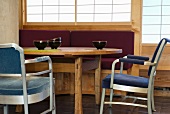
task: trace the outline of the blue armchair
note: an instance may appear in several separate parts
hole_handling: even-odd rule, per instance
[[[8,105],[13,105],[24,104],[24,110],[25,114],[29,114],[28,105],[29,104],[36,103],[41,101],[49,97],[50,101],[49,109],[41,113],[45,113],[52,112],[52,114],[56,114],[55,102],[54,83],[53,75],[52,62],[49,56],[38,57],[33,59],[27,60],[24,59],[24,52],[22,48],[16,44],[12,43],[8,43],[10,44],[0,44],[0,104],[4,104],[4,114],[8,114]],[[49,66],[49,68],[43,71],[41,71],[33,73],[26,73],[25,63],[26,64],[33,63],[37,63],[39,62],[46,62]],[[50,77],[40,76],[44,74],[48,74],[49,76]]]
[[[170,41],[170,39],[164,38],[159,42],[159,43],[154,53],[153,57],[150,62],[148,57],[141,56],[129,55],[128,55],[123,58],[120,58],[116,60],[112,63],[112,70],[111,74],[107,75],[102,81],[102,93],[100,110],[100,114],[104,113],[103,112],[104,103],[105,104],[109,104],[110,107],[112,107],[112,104],[127,105],[143,107],[148,108],[148,114],[152,114],[152,111],[155,111],[154,101],[154,97],[153,93],[154,89],[154,79],[156,75],[156,69],[161,56],[164,48],[168,41],[169,43]],[[141,65],[148,65],[150,66],[148,70],[148,78],[146,77],[138,76],[134,76],[122,73],[124,63],[138,64]],[[125,96],[125,98],[134,98],[134,102],[130,103],[124,102],[115,102],[112,100],[114,95],[114,90],[119,90],[128,92],[141,93],[146,94],[147,96],[147,98],[138,97],[132,96]],[[110,89],[110,101],[105,101],[105,95],[106,89]],[[119,61],[121,64],[120,73],[115,73],[115,66]],[[139,99],[148,101],[146,105],[142,104],[137,104],[135,101]]]

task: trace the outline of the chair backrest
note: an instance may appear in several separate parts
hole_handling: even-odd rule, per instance
[[[168,42],[170,42],[170,39],[164,38],[159,42],[159,43],[155,51],[151,61],[152,63],[156,63],[156,67],[150,66],[148,72],[148,76],[150,76],[152,72],[154,73],[156,69],[161,56],[165,46],[167,43]]]
[[[21,63],[22,63],[21,59],[22,57],[24,62],[24,58],[23,49],[21,48],[17,45],[13,43],[9,43],[11,44],[0,44],[0,74],[21,74],[22,71],[21,66],[22,66]]]

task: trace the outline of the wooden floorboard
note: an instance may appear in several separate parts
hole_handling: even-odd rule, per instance
[[[56,95],[56,107],[57,111],[56,114],[74,114],[74,95]],[[147,109],[145,108],[140,108],[128,106],[114,105],[113,105],[112,109],[112,113],[109,113],[111,110],[108,106],[107,104],[104,108],[104,114],[147,114]],[[83,113],[86,114],[99,114],[99,106],[95,104],[95,99],[94,95],[83,95]],[[156,95],[155,99],[155,103],[156,109],[157,111],[152,114],[170,114],[170,97],[157,97]],[[31,114],[38,114],[42,111],[46,109],[48,106],[48,100],[45,100],[45,101],[34,104],[29,105],[30,113]],[[21,113],[15,113],[15,106],[10,106],[9,109],[9,114],[23,114]],[[0,114],[3,114],[3,109],[1,105],[0,110]],[[117,97],[113,99],[116,100],[120,100],[120,97]],[[141,103],[145,103],[147,102],[143,102]],[[108,99],[108,97],[105,98]]]

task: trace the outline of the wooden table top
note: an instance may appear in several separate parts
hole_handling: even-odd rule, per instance
[[[61,55],[68,56],[89,55],[100,55],[111,54],[122,53],[122,49],[108,48],[104,48],[100,50],[95,49],[97,48],[85,47],[60,47],[57,49],[46,48],[43,50],[38,50],[37,48],[33,47],[27,47],[23,48],[24,50],[24,54],[29,55]]]

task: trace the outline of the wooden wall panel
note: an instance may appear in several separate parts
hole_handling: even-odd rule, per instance
[[[170,74],[169,76],[170,72],[170,71],[161,70],[157,70],[157,74],[155,78],[155,85],[154,83],[155,87],[154,95],[157,96],[170,96],[170,88],[169,90],[170,86]],[[140,69],[140,76],[148,77],[147,74],[147,70],[142,69],[141,71]]]
[[[53,69],[55,81],[56,88],[55,89],[55,93],[58,94],[74,94],[74,89],[75,81],[74,70],[72,65],[75,65],[73,64],[67,64],[63,65],[66,67],[62,68],[63,64],[58,63],[60,64],[53,63]],[[95,72],[93,69],[92,71],[86,72],[83,73],[82,80],[82,90],[83,94],[95,94],[95,88],[94,83],[95,85],[94,72]],[[36,63],[36,65],[34,64],[27,64],[26,67],[26,71],[28,72],[32,72],[44,70],[48,68],[48,64],[44,63]],[[111,70],[102,70],[101,79],[101,80],[106,76],[111,73]],[[117,91],[116,90],[116,94],[120,94],[123,95],[127,94],[125,92]],[[73,69],[64,72],[63,69]],[[107,94],[109,94],[109,91],[107,91]],[[126,71],[123,72],[126,73]]]
[[[157,68],[159,70],[170,70],[170,50],[169,52],[170,48],[170,45],[168,44],[167,44],[164,50],[160,59],[160,61]],[[157,44],[153,45],[149,44],[151,45],[148,44],[147,45],[143,45],[142,48],[142,54],[141,55],[150,57],[150,59],[151,59],[155,50],[157,46]],[[145,66],[140,66],[140,69],[146,69],[149,67]]]
[[[170,88],[170,50],[169,52],[170,48],[170,45],[168,44],[167,44],[160,59],[157,69],[157,74],[155,78],[155,86],[156,88],[160,88],[163,90],[155,90],[155,95],[158,96],[170,96],[170,90],[166,90],[166,88]],[[143,44],[142,47],[142,53],[141,55],[150,57],[150,59],[151,59],[155,50],[157,46],[157,44]],[[145,76],[147,76],[147,72],[148,66],[140,66],[140,75]]]
[[[55,80],[56,84],[56,88],[55,90],[56,94],[74,94],[74,73],[55,73],[55,75],[54,75],[56,82]],[[90,94],[94,95],[95,93],[94,82],[95,84],[94,77],[94,73],[90,72],[92,73],[83,73],[82,80],[82,93],[85,94]],[[124,92],[118,91],[114,92],[117,94],[123,95],[127,94]],[[100,79],[102,79],[109,73],[102,73],[102,78]],[[109,91],[107,91],[107,94],[109,94]]]

